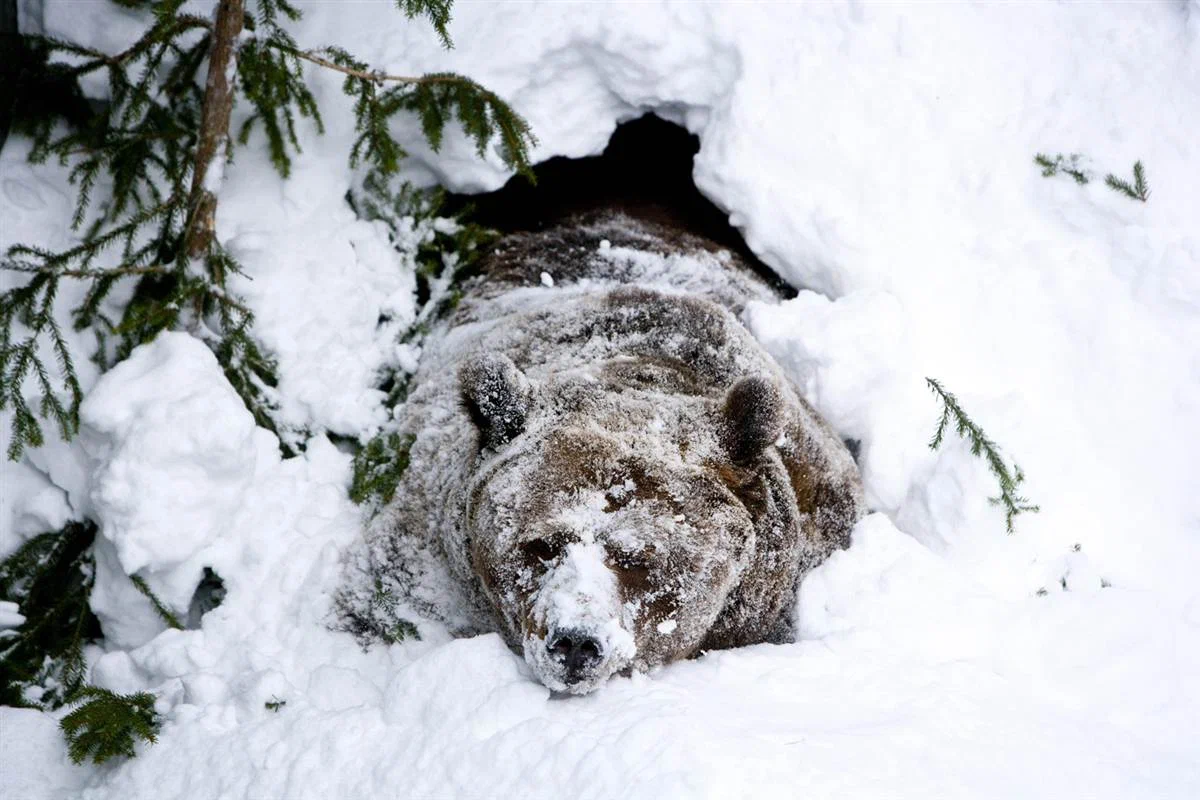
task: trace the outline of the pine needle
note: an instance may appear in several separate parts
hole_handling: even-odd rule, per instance
[[[29,539],[0,563],[0,600],[17,604],[26,621],[0,641],[0,705],[24,706],[29,705],[50,709],[58,707],[83,685],[86,665],[83,652],[84,644],[100,635],[99,625],[87,602],[95,569],[90,549],[96,532],[95,524],[72,522],[59,531],[46,532]]]
[[[160,618],[171,628],[178,630],[183,630],[185,626],[181,623],[179,619],[157,596],[150,588],[145,579],[140,576],[130,576],[131,581],[141,594],[148,598]]]
[[[998,447],[965,412],[954,395],[948,391],[935,379],[926,378],[926,383],[942,402],[943,410],[929,444],[930,450],[936,450],[942,443],[951,423],[958,435],[969,443],[972,456],[982,457],[999,484],[1000,494],[988,499],[991,504],[1004,507],[1007,530],[1010,535],[1014,532],[1014,518],[1023,513],[1040,511],[1040,507],[1029,502],[1028,498],[1021,495],[1018,490],[1025,478],[1023,471],[1014,463],[1011,470],[1002,456]]]
[[[80,704],[59,722],[68,743],[68,751],[73,763],[80,764],[89,759],[96,764],[102,764],[116,757],[134,757],[136,741],[157,742],[157,734],[162,722],[154,710],[155,695],[144,692],[127,695],[88,685],[78,692],[76,699]]]
[[[1129,182],[1110,173],[1105,177],[1105,184],[1110,188],[1132,199],[1147,203],[1150,193],[1149,186],[1145,176],[1144,168],[1140,160],[1133,165],[1133,183]]]
[[[150,0],[153,22],[133,44],[112,55],[53,37],[21,36],[24,56],[35,60],[60,98],[14,124],[33,138],[30,160],[37,164],[52,157],[68,166],[77,193],[71,228],[83,232],[80,243],[57,252],[33,243],[14,246],[0,262],[0,268],[31,275],[27,283],[0,293],[0,410],[12,409],[9,458],[15,460],[46,441],[42,421],[49,420],[66,440],[76,435],[82,391],[68,337],[61,331],[56,299],[63,278],[85,282],[82,299],[68,310],[76,330],[90,330],[103,346],[92,360],[108,366],[165,330],[189,329],[206,340],[258,424],[278,433],[284,454],[293,456],[309,433],[277,425],[276,364],[253,335],[253,317],[243,301],[226,289],[226,278],[242,268],[216,241],[199,260],[205,269],[195,271],[184,246],[199,217],[190,192],[204,102],[203,68],[214,35],[208,17],[183,12],[184,0]],[[462,75],[393,76],[380,73],[341,48],[302,50],[285,26],[302,15],[288,0],[262,0],[237,51],[237,90],[253,109],[226,152],[261,131],[278,174],[286,178],[301,147],[300,124],[306,119],[322,134],[323,120],[302,68],[307,61],[346,74],[343,90],[353,99],[357,135],[348,155],[351,165],[367,164],[383,175],[395,173],[408,151],[392,134],[392,119],[401,114],[415,114],[426,139],[436,151],[449,124],[459,124],[482,156],[494,142],[504,163],[532,179],[529,151],[536,143],[527,122],[497,95]],[[426,17],[448,48],[451,0],[397,0],[397,7],[409,17]],[[106,78],[111,99],[103,107],[86,107],[76,82],[86,76]],[[119,284],[136,282],[132,300],[116,311],[105,306]],[[99,267],[103,257],[117,263]]]
[[[1083,157],[1079,154],[1064,155],[1060,153],[1053,156],[1041,153],[1037,153],[1034,158],[1035,164],[1041,168],[1043,177],[1054,177],[1060,173],[1068,175],[1079,185],[1085,185],[1089,183],[1092,176],[1082,165]]]

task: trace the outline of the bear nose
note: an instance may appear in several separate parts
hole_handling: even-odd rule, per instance
[[[578,679],[586,671],[601,661],[602,651],[599,641],[595,637],[578,630],[568,630],[555,633],[549,640],[548,649],[554,658],[564,664],[569,682]]]

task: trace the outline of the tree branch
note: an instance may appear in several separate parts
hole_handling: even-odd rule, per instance
[[[16,272],[52,275],[58,277],[85,279],[151,274],[164,274],[170,270],[162,265],[134,266],[122,267],[108,269],[78,269],[60,270],[52,268],[10,263],[5,263],[3,269]]]
[[[369,71],[359,70],[343,66],[316,54],[314,51],[305,51],[286,49],[289,54],[318,65],[350,76],[380,84],[390,82],[414,84],[457,83],[475,83],[464,77],[443,75],[425,76],[412,76],[392,75],[377,71]]]

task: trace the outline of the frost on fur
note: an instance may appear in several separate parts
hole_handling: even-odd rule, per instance
[[[396,410],[398,431],[412,437],[410,460],[391,502],[371,524],[363,551],[354,559],[342,613],[353,619],[369,618],[373,584],[396,592],[397,609],[429,611],[460,629],[500,630],[547,687],[576,693],[594,690],[614,673],[649,669],[708,649],[788,639],[797,580],[833,550],[844,546],[862,507],[858,473],[840,440],[803,400],[737,318],[749,300],[771,301],[773,293],[732,256],[677,231],[613,215],[599,215],[541,233],[511,236],[500,242],[441,329],[432,332],[406,404]],[[459,609],[446,610],[442,600],[458,593]]]

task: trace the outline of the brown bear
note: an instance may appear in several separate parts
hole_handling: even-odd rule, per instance
[[[438,568],[417,566],[416,552],[424,548],[476,611],[479,626],[498,630],[548,688],[578,694],[594,690],[615,673],[651,669],[707,650],[789,640],[799,579],[831,552],[848,544],[850,530],[864,511],[860,479],[851,455],[738,320],[748,301],[777,302],[777,295],[739,259],[702,239],[657,223],[604,212],[543,231],[509,235],[494,248],[443,327],[430,336],[407,401],[397,412],[398,430],[411,438],[410,461],[391,502],[368,535],[368,571],[377,586],[403,583],[409,605],[432,607],[437,592],[413,589]]]

